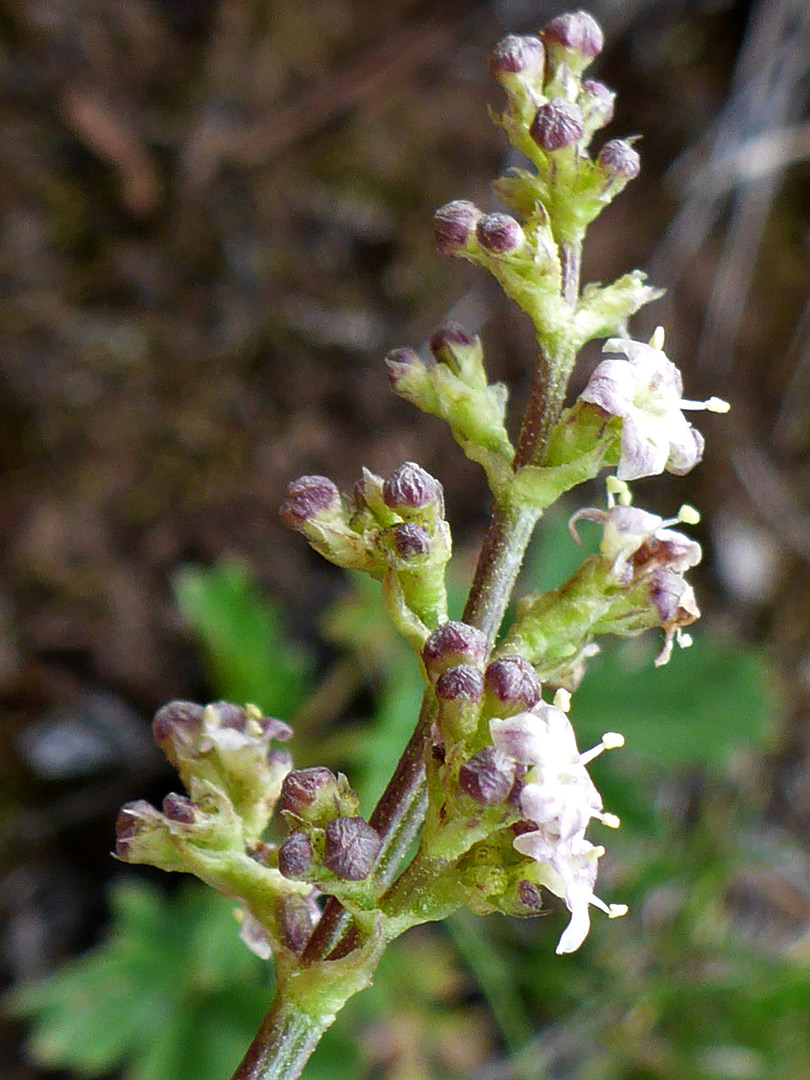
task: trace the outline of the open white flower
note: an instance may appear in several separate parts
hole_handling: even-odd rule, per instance
[[[703,436],[691,426],[682,411],[695,409],[726,412],[729,404],[716,397],[704,402],[684,400],[681,373],[662,350],[663,334],[656,332],[650,344],[620,338],[608,339],[602,351],[618,353],[626,359],[608,358],[598,365],[581,395],[581,400],[597,405],[606,412],[622,419],[621,450],[617,476],[624,481],[662,473],[667,470],[678,475],[686,473],[701,460],[704,444]]]
[[[602,800],[587,771],[586,765],[604,750],[622,745],[623,737],[609,732],[595,748],[582,754],[578,751],[574,732],[566,713],[555,705],[539,702],[534,709],[506,719],[493,718],[490,722],[490,730],[495,747],[519,763],[529,766],[519,797],[520,810],[526,820],[537,827],[521,834],[514,840],[514,848],[537,862],[537,880],[563,899],[573,916],[557,948],[558,953],[574,951],[584,940],[589,928],[589,905],[594,904],[612,916],[625,913],[622,906],[608,907],[593,894],[598,858],[603,851],[585,840],[584,833],[591,819],[596,818],[611,827],[619,826],[618,818],[602,812]]]

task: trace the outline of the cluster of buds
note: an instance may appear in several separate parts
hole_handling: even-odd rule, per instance
[[[310,885],[286,882],[279,872],[277,850],[262,839],[292,765],[289,753],[273,744],[291,738],[292,731],[284,722],[263,716],[258,708],[221,702],[204,706],[178,700],[160,708],[153,721],[154,739],[178,773],[188,794],[168,794],[160,811],[144,800],[128,803],[121,809],[117,823],[116,856],[124,861],[194,874],[222,893],[242,902],[242,937],[259,956],[268,957],[274,944],[297,951],[304,943],[317,918]]]
[[[441,207],[434,216],[434,233],[439,252],[476,262],[494,275],[509,296],[523,308],[544,336],[566,333],[577,348],[592,338],[620,332],[628,317],[660,293],[646,285],[642,274],[633,273],[606,287],[591,286],[579,300],[573,326],[561,299],[562,262],[558,245],[580,241],[586,227],[640,171],[640,159],[631,139],[610,139],[592,158],[588,148],[593,135],[612,119],[614,94],[600,81],[581,77],[602,48],[602,32],[591,16],[581,11],[553,18],[537,37],[509,35],[493,50],[490,69],[507,94],[507,108],[498,121],[513,144],[534,166],[534,171],[515,169],[494,183],[497,192],[515,214],[485,213],[468,200],[456,200]]]
[[[358,800],[343,774],[336,775],[323,766],[289,772],[283,782],[279,810],[290,831],[279,850],[278,864],[281,874],[288,879],[314,882],[324,891],[334,892],[345,899],[345,893],[334,885],[338,882],[360,882],[367,878],[381,846],[380,836],[358,813]]]
[[[475,628],[451,621],[438,629],[427,641],[422,656],[435,693],[437,709],[428,768],[432,807],[426,828],[426,847],[445,856],[464,854],[458,873],[474,890],[477,910],[496,908],[513,914],[535,913],[540,905],[540,884],[562,898],[571,912],[571,921],[559,944],[558,952],[574,951],[588,933],[588,905],[599,906],[612,917],[627,910],[621,905],[606,906],[593,894],[598,860],[603,850],[584,839],[591,818],[616,828],[619,819],[602,811],[602,801],[584,766],[603,750],[623,745],[622,736],[607,734],[595,750],[580,755],[566,711],[569,696],[559,690],[553,705],[543,701],[542,686],[532,665],[522,656],[502,656],[485,665],[487,642]],[[511,860],[503,846],[510,844],[513,851]]]
[[[383,582],[389,609],[400,629],[420,647],[430,630],[446,617],[445,567],[451,553],[450,530],[444,518],[443,490],[440,483],[416,463],[406,462],[385,480],[365,469],[351,496],[343,497],[331,480],[321,476],[303,476],[289,485],[280,512],[284,524],[302,533],[316,551],[341,567],[363,570]]]
[[[430,339],[430,357],[426,363],[413,349],[402,348],[392,351],[386,358],[391,386],[396,393],[425,412],[445,420],[465,454],[482,465],[494,490],[499,490],[510,469],[515,452],[504,425],[508,391],[503,383],[488,384],[480,339],[454,323],[450,323],[435,332]]]

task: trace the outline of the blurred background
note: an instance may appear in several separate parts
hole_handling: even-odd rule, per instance
[[[506,32],[534,32],[562,6],[521,0],[295,0],[0,0],[0,964],[5,1018],[0,1023],[0,1072],[11,1079],[124,1076],[129,1080],[225,1080],[245,1049],[272,992],[272,974],[240,944],[229,905],[194,884],[123,866],[110,858],[116,809],[129,798],[159,798],[177,784],[150,741],[150,716],[168,698],[249,700],[294,723],[296,763],[346,768],[369,811],[412,727],[420,681],[413,660],[385,624],[374,589],[323,564],[276,519],[285,483],[303,472],[327,473],[348,489],[364,464],[383,475],[412,458],[442,479],[456,542],[456,610],[489,510],[482,479],[441,427],[389,394],[381,358],[393,346],[418,345],[450,314],[483,335],[490,373],[509,382],[518,414],[531,375],[532,331],[480,273],[434,253],[429,219],[436,206],[457,197],[494,209],[489,182],[513,161],[485,110],[501,100],[486,54]],[[694,648],[653,671],[654,641],[606,650],[576,696],[573,717],[584,743],[608,729],[624,731],[628,749],[593,768],[608,805],[625,819],[602,864],[601,895],[632,905],[627,920],[600,924],[575,958],[553,956],[564,913],[524,922],[460,917],[414,933],[391,950],[372,989],[353,1001],[305,1072],[306,1077],[442,1080],[799,1080],[810,1075],[810,426],[810,7],[802,0],[593,0],[608,43],[592,72],[620,93],[609,137],[641,133],[642,175],[589,231],[583,278],[606,281],[638,265],[669,292],[635,322],[638,337],[665,323],[669,353],[683,368],[688,396],[730,398],[731,416],[700,418],[709,446],[704,463],[685,480],[657,479],[636,485],[642,505],[669,516],[687,499],[701,508],[705,561],[695,578],[704,615]],[[525,588],[556,586],[579,563],[561,514],[549,518],[527,563]]]

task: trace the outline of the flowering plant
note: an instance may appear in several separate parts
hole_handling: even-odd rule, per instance
[[[700,612],[684,574],[700,560],[700,545],[669,526],[699,519],[687,506],[670,522],[632,506],[628,482],[665,471],[682,475],[700,461],[704,441],[682,414],[685,408],[727,409],[721,400],[683,401],[680,372],[664,353],[662,330],[647,345],[627,338],[627,319],[660,293],[636,270],[607,285],[580,286],[580,259],[586,228],[640,170],[640,157],[629,140],[612,139],[591,155],[590,140],[612,118],[613,93],[582,74],[603,46],[601,31],[591,16],[579,11],[552,19],[537,37],[507,37],[493,52],[491,67],[508,100],[497,122],[531,166],[498,179],[495,191],[514,213],[484,213],[467,200],[449,202],[433,218],[437,247],[488,270],[533,323],[539,348],[535,374],[516,446],[506,430],[507,389],[488,380],[480,340],[453,323],[432,335],[429,357],[401,348],[386,358],[394,392],[447,423],[463,452],[485,471],[495,504],[461,621],[449,621],[445,579],[452,543],[439,481],[410,461],[385,479],[367,470],[346,496],[325,476],[305,476],[290,484],[280,514],[326,559],[379,580],[388,613],[413,648],[424,676],[424,699],[414,732],[378,805],[366,822],[347,778],[324,767],[297,769],[282,746],[293,732],[250,705],[169,703],[154,718],[154,738],[177,770],[187,794],[167,795],[161,811],[139,800],[120,811],[117,857],[195,875],[240,904],[242,936],[248,948],[276,963],[276,1000],[234,1078],[294,1078],[343,1003],[370,982],[385,945],[409,928],[459,909],[531,917],[543,908],[542,887],[561,898],[571,914],[556,951],[576,951],[588,933],[591,905],[614,917],[625,913],[622,903],[605,904],[594,892],[601,847],[585,837],[591,821],[617,828],[586,768],[598,753],[622,746],[622,735],[609,731],[595,748],[580,753],[569,715],[571,699],[602,634],[632,635],[663,628],[662,664]],[[586,508],[573,515],[571,529],[584,516],[603,526],[600,548],[558,590],[522,598],[507,634],[500,629],[528,542],[542,513],[567,492],[608,468],[606,509]],[[582,345],[602,337],[608,352],[575,402],[565,407],[568,383]],[[285,837],[267,832],[274,817]]]

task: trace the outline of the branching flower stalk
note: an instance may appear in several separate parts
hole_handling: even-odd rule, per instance
[[[585,838],[591,822],[618,828],[586,770],[595,755],[622,746],[622,735],[609,731],[595,748],[580,753],[569,715],[571,700],[602,635],[634,636],[654,627],[665,631],[658,663],[666,662],[674,643],[689,644],[685,629],[700,614],[685,573],[701,559],[700,545],[670,526],[700,519],[690,506],[668,521],[633,506],[629,482],[665,471],[683,475],[701,459],[704,440],[683,415],[689,409],[727,410],[722,400],[684,401],[680,372],[663,352],[663,330],[645,344],[628,338],[628,318],[661,293],[634,270],[610,285],[580,285],[581,250],[587,227],[640,170],[632,140],[611,139],[591,153],[591,138],[612,119],[614,94],[583,72],[603,47],[601,29],[582,11],[556,17],[535,37],[506,37],[492,54],[491,70],[506,93],[506,108],[495,120],[529,164],[496,180],[495,191],[513,213],[485,213],[462,199],[437,210],[433,228],[440,253],[469,260],[492,274],[534,325],[539,355],[516,447],[506,431],[507,388],[487,379],[481,342],[458,325],[443,326],[431,338],[429,360],[410,349],[395,350],[386,360],[394,392],[447,423],[464,453],[484,469],[494,506],[461,622],[448,621],[445,572],[452,550],[441,484],[417,464],[406,462],[385,480],[366,469],[351,493],[344,496],[326,476],[305,476],[290,484],[280,513],[325,559],[376,578],[392,621],[414,649],[426,681],[423,705],[412,737],[370,821],[363,820],[348,780],[324,767],[295,770],[283,743],[293,732],[251,705],[171,703],[156,713],[153,735],[178,773],[187,794],[166,796],[161,812],[142,800],[125,805],[118,820],[116,853],[120,859],[193,874],[239,904],[242,938],[253,951],[276,964],[276,998],[234,1080],[291,1080],[299,1075],[322,1034],[345,1002],[370,982],[385,945],[414,925],[445,917],[459,908],[529,917],[543,908],[542,888],[562,899],[571,916],[556,952],[577,950],[588,932],[591,905],[615,918],[625,905],[604,903],[594,891],[602,847]],[[526,548],[539,518],[559,497],[608,469],[606,506],[581,508],[571,519],[572,538],[582,517],[602,526],[601,545],[558,590],[522,598],[509,633],[498,636]],[[603,359],[574,403],[564,407],[569,379],[583,344],[605,338]],[[288,835],[281,843],[268,842],[268,824],[275,815]],[[418,850],[407,866],[402,862],[421,828]]]

